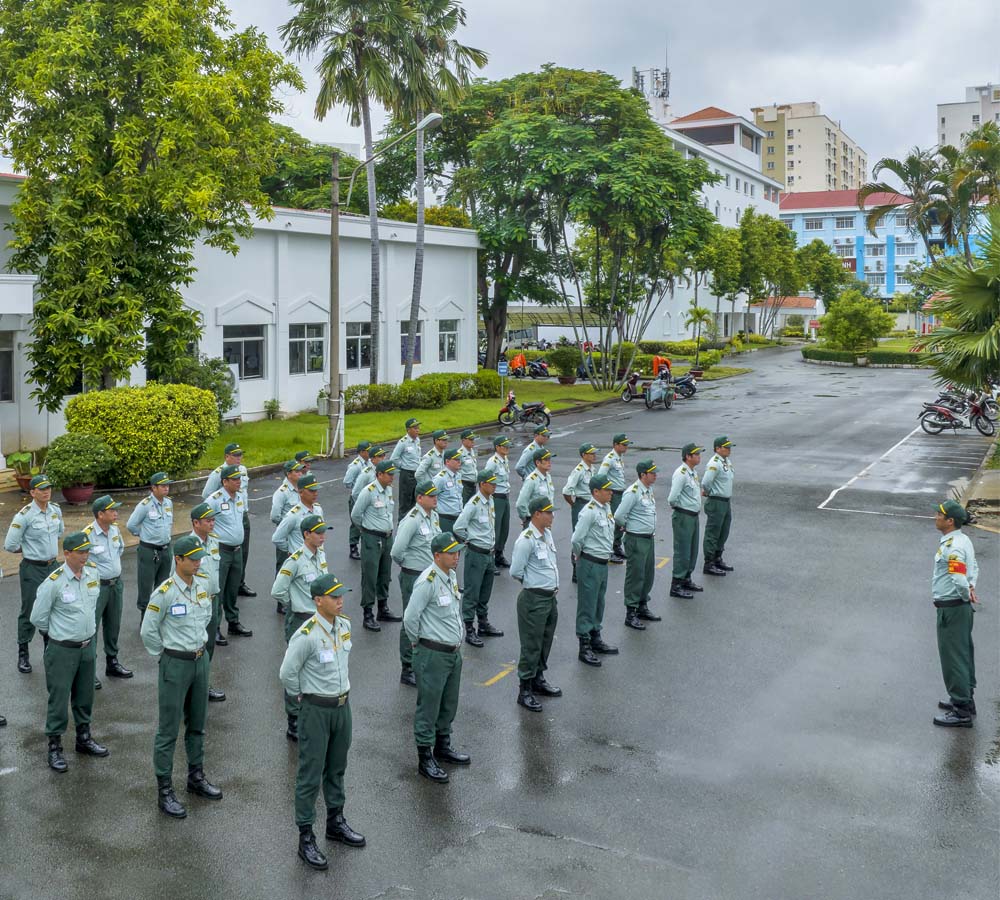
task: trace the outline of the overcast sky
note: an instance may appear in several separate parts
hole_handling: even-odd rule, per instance
[[[824,3],[729,0],[696,3],[643,0],[464,0],[468,21],[460,40],[490,53],[484,76],[498,78],[536,69],[547,61],[570,67],[603,70],[629,82],[632,68],[662,67],[667,46],[672,77],[671,105],[675,115],[683,115],[711,104],[751,118],[750,106],[815,99],[867,151],[871,164],[883,156],[903,154],[915,144],[926,148],[935,142],[935,104],[963,99],[965,86],[1000,81],[1000,4],[994,0],[836,0]],[[299,63],[308,84],[306,94],[288,96],[286,122],[315,140],[360,142],[360,129],[351,129],[342,111],[332,112],[320,123],[312,115],[317,86],[313,59]],[[228,0],[239,26],[254,24],[270,35],[274,48],[281,48],[276,29],[293,14],[285,0]]]

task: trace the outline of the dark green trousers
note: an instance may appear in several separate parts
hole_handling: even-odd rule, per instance
[[[348,493],[348,510],[349,532],[349,545],[353,546],[359,544],[361,532],[359,527],[355,524],[351,518],[351,514],[354,504],[354,498]]]
[[[286,645],[296,630],[302,626],[312,616],[307,613],[292,613],[290,604],[285,607],[284,630]],[[284,695],[286,716],[299,716],[301,704],[296,697],[285,692]]]
[[[162,654],[159,664],[158,695],[159,719],[154,741],[153,761],[156,778],[172,776],[174,751],[182,718],[185,725],[185,746],[188,766],[204,764],[204,734],[208,701],[210,659],[207,653],[196,660],[185,660]]]
[[[577,602],[576,633],[578,637],[590,637],[593,633],[601,631],[605,606],[605,601],[608,579],[608,567],[581,557],[577,561]]]
[[[517,673],[520,681],[532,679],[543,674],[547,667],[547,661],[552,644],[558,619],[557,602],[555,593],[549,596],[530,589],[522,589],[519,594],[516,603],[520,650]]]
[[[458,516],[443,514],[439,512],[439,521],[440,527],[443,533],[452,532],[454,525],[457,520]]]
[[[275,575],[277,575],[281,567],[290,554],[289,554],[288,550],[275,546]]]
[[[228,623],[239,622],[240,612],[238,604],[238,591],[242,580],[243,552],[242,547],[238,547],[234,550],[223,544],[220,548],[220,564],[219,579],[222,610]]]
[[[137,607],[143,615],[152,592],[170,576],[172,558],[170,545],[164,550],[155,550],[140,543],[137,547],[137,582],[138,586]]]
[[[398,576],[403,612],[407,608],[417,574],[410,574],[401,569]],[[412,667],[412,646],[405,629],[400,627],[399,646],[401,667]]]
[[[643,603],[650,603],[655,576],[654,536],[642,536],[626,533],[624,540],[627,560],[624,587],[624,602],[626,607],[637,608]]]
[[[974,650],[972,635],[974,613],[970,603],[964,603],[960,606],[937,609],[937,640],[944,685],[953,703],[960,706],[966,706],[972,701],[976,685]]]
[[[475,619],[486,620],[488,616],[488,608],[494,582],[494,567],[492,550],[485,555],[467,548],[463,551],[464,561],[462,601],[462,613],[464,621],[469,624]]]
[[[613,548],[620,550],[622,547],[622,543],[625,529],[616,523],[614,531]],[[614,516],[617,510],[620,505],[624,491],[612,491],[612,495],[610,503],[611,511]]]
[[[96,627],[103,630],[103,641],[104,649],[106,657],[117,657],[119,649],[119,638],[123,607],[123,584],[120,577],[114,584],[106,585],[101,584],[96,609]]]
[[[212,615],[206,633],[206,647],[210,660],[214,655],[214,651],[216,643],[216,637],[221,621],[221,596],[217,594],[212,596]]]
[[[30,622],[30,615],[32,611],[38,586],[56,569],[57,563],[47,566],[34,565],[22,559],[19,566],[19,580],[21,604],[17,622],[17,640],[19,644],[28,644],[32,639],[36,630],[34,625]]]
[[[401,468],[399,478],[399,497],[398,516],[400,520],[415,504],[415,490],[416,486],[415,471]]]
[[[571,509],[571,527],[574,531],[576,526],[580,512],[586,505],[589,501],[589,498],[575,497]]]
[[[365,610],[376,604],[383,606],[388,600],[391,576],[391,558],[392,536],[381,537],[363,531],[361,535],[362,589],[361,605]]]
[[[696,565],[698,554],[699,532],[700,523],[697,515],[693,515],[675,508],[672,512],[673,551],[674,556],[672,570],[672,576],[674,580],[682,580],[689,579]]]
[[[349,750],[352,740],[352,717],[349,702],[340,707],[322,707],[305,700],[302,704],[298,722],[298,766],[295,791],[295,814],[296,826],[311,825],[315,822],[315,804],[321,785],[327,809],[342,808],[345,803],[344,778]]]
[[[706,563],[722,555],[730,532],[732,517],[731,502],[726,499],[707,497],[704,502],[706,517],[703,546],[703,558]]]
[[[48,697],[45,731],[47,736],[60,736],[66,731],[68,723],[68,709],[71,704],[75,724],[90,724],[94,700],[95,662],[95,640],[91,639],[87,647],[79,648],[69,648],[58,645],[50,640],[46,645],[43,656],[45,668]]]
[[[461,652],[440,652],[418,644],[413,648],[412,663],[417,682],[417,703],[414,721],[414,737],[418,747],[434,746],[437,736],[450,736],[452,724],[458,709],[462,664]]]
[[[476,482],[462,481],[462,498],[463,508],[473,496],[476,492],[477,488]]]
[[[509,495],[493,494],[494,505],[495,553],[503,555],[510,531],[510,510]]]
[[[244,538],[242,546],[242,554],[240,570],[240,584],[245,584],[245,574],[248,561],[250,545],[250,519],[249,512],[245,512],[243,516]]]

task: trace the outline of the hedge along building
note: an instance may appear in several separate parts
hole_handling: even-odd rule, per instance
[[[263,418],[265,402],[276,398],[284,412],[314,409],[320,389],[329,382],[329,213],[276,208],[272,221],[255,221],[252,238],[239,240],[240,251],[236,257],[200,243],[194,251],[196,275],[191,285],[181,288],[187,305],[201,314],[204,327],[197,351],[212,357],[222,357],[239,368],[240,415],[245,419]],[[478,236],[472,230],[427,226],[415,377],[429,372],[475,372],[478,364],[476,278]],[[50,415],[38,409],[30,394],[28,355],[35,278],[5,275],[0,276],[0,449],[3,453],[46,446],[65,429],[62,413]],[[340,331],[342,372],[346,385],[369,383],[371,355],[370,250],[367,219],[347,214],[340,220]],[[403,337],[408,329],[412,291],[416,225],[380,220],[381,283],[380,296],[379,382],[398,383],[403,375]],[[0,226],[12,223],[11,206],[22,177],[0,173]],[[131,385],[145,384],[144,368],[137,366],[131,372]],[[0,250],[4,268],[11,255],[5,245]]]

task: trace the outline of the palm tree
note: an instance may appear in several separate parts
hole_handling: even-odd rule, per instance
[[[417,13],[411,0],[289,0],[299,11],[278,30],[287,50],[301,58],[319,51],[323,54],[317,67],[322,79],[315,106],[316,117],[321,120],[334,105],[344,105],[348,109],[350,125],[363,125],[366,158],[370,160],[374,152],[371,118],[372,100],[392,109],[398,104],[399,80],[396,76],[399,59],[414,58],[419,52],[414,42]],[[380,259],[375,168],[373,160],[367,167],[367,175],[371,252],[371,356],[370,383],[378,383],[380,347]],[[334,381],[339,373],[331,373]]]
[[[694,327],[696,330],[695,336],[696,346],[696,351],[694,363],[694,367],[698,366],[700,354],[700,340],[702,328],[712,322],[712,311],[707,308],[697,306],[693,300],[684,323],[685,328]]]
[[[979,201],[988,204],[1000,203],[1000,125],[994,122],[986,122],[979,128],[967,134],[962,154],[962,164],[966,177],[975,182],[975,192]]]
[[[939,169],[933,179],[936,198],[933,209],[941,230],[942,237],[947,245],[962,249],[966,264],[970,268],[974,265],[970,242],[970,234],[978,216],[976,205],[977,178],[975,172],[966,168],[962,152],[950,145],[938,147]]]
[[[933,258],[930,239],[934,224],[933,212],[938,200],[935,190],[940,167],[933,152],[914,147],[904,159],[883,158],[875,166],[872,173],[874,181],[865,184],[858,190],[857,199],[859,209],[865,212],[865,226],[873,236],[880,218],[901,209],[906,218],[907,228],[911,234],[919,235]],[[888,194],[893,198],[865,210],[865,203],[872,194]],[[902,183],[902,195],[893,184],[877,179],[884,170],[892,173]]]

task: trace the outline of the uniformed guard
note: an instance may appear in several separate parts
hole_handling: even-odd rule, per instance
[[[532,456],[534,469],[524,480],[515,505],[516,511],[520,518],[522,527],[526,527],[530,516],[530,503],[536,497],[542,496],[554,503],[555,495],[555,489],[553,480],[550,474],[553,454],[545,447],[536,450]]]
[[[477,480],[478,470],[475,448],[475,441],[478,436],[473,429],[464,429],[461,434],[461,445],[460,449],[461,457],[460,477],[462,484],[462,502],[464,507],[476,492],[478,484]]]
[[[553,505],[543,497],[536,497],[530,504],[531,521],[516,540],[512,557],[511,576],[523,586],[517,597],[517,616],[520,651],[518,666],[519,689],[517,703],[532,711],[541,711],[542,705],[535,695],[559,697],[563,690],[548,683],[544,676],[558,619],[557,600],[559,581],[556,549],[552,535]]]
[[[205,502],[212,508],[215,518],[215,530],[220,542],[220,561],[219,580],[223,612],[228,623],[227,630],[229,636],[251,637],[254,632],[240,623],[240,612],[238,602],[239,588],[242,577],[242,562],[244,538],[244,513],[248,503],[247,496],[242,487],[242,477],[239,466],[228,464],[221,469],[221,487],[209,495]]]
[[[284,562],[273,584],[271,594],[286,607],[285,624],[285,638],[287,643],[298,629],[315,615],[316,609],[312,599],[311,585],[314,580],[328,574],[328,569],[324,547],[328,526],[320,515],[308,515],[300,519],[298,528],[303,542]],[[286,736],[293,741],[298,741],[298,721],[300,706],[297,695],[285,692],[285,708],[287,719]]]
[[[395,444],[390,460],[400,472],[399,497],[399,515],[403,516],[413,507],[415,500],[416,471],[421,461],[420,422],[415,418],[408,418],[405,423],[406,434]]]
[[[937,704],[943,712],[932,719],[935,725],[946,727],[972,727],[976,711],[974,696],[976,681],[972,634],[975,603],[979,603],[975,588],[978,577],[978,566],[972,541],[959,529],[968,521],[968,513],[957,501],[947,500],[936,507],[935,525],[941,536],[934,560],[931,590],[937,618],[937,640],[941,669],[948,698]]]
[[[432,475],[432,480],[437,488],[438,502],[437,509],[441,525],[442,531],[451,531],[462,509],[460,473],[461,462],[460,451],[456,449],[445,450],[442,468]]]
[[[475,647],[483,646],[482,637],[503,637],[505,632],[490,623],[488,613],[494,578],[493,557],[495,538],[495,510],[492,497],[495,489],[496,474],[488,468],[477,475],[479,489],[464,507],[454,525],[453,534],[465,543],[466,554],[464,562],[462,606],[466,642]]]
[[[351,489],[352,510],[361,492],[371,483],[375,480],[377,463],[386,458],[386,450],[382,447],[372,447],[369,452],[369,460],[362,468],[360,473],[356,476]],[[359,542],[360,540],[360,529],[359,531]],[[358,558],[360,559],[360,552]]]
[[[612,437],[613,448],[604,458],[598,468],[598,475],[610,479],[612,487],[611,507],[612,513],[616,512],[621,501],[626,484],[624,461],[624,456],[631,442],[625,433],[618,433]],[[612,555],[610,562],[617,564],[624,562],[624,552],[622,544],[625,532],[616,525]]]
[[[702,449],[692,442],[684,445],[681,452],[683,462],[673,473],[668,501],[672,509],[673,551],[674,555],[670,596],[687,599],[694,597],[693,592],[700,592],[704,588],[690,580],[698,558],[699,516],[701,508],[701,488],[696,468],[700,462]]]
[[[595,654],[618,654],[618,649],[605,643],[601,636],[608,577],[607,568],[613,545],[615,524],[610,505],[611,495],[610,477],[597,475],[589,482],[592,498],[580,512],[572,536],[572,551],[577,558],[577,602],[576,631],[579,642],[579,660],[588,665],[601,667],[601,662]]]
[[[302,476],[299,482],[299,500],[287,513],[272,535],[272,540],[278,548],[289,554],[300,548],[303,543],[303,535],[300,527],[301,521],[307,516],[314,515],[324,518],[324,512],[318,501],[319,483],[312,473]],[[277,599],[277,606],[282,616],[286,614],[286,609],[282,599]]]
[[[398,578],[404,614],[410,599],[415,579],[434,562],[431,546],[434,536],[441,533],[440,522],[436,511],[437,501],[437,489],[431,480],[423,480],[416,485],[416,503],[413,509],[400,519],[398,529],[392,544],[391,557],[401,567]],[[410,686],[416,686],[416,679],[412,669],[412,646],[404,628],[400,630],[399,642],[401,667],[400,683]]]
[[[150,596],[155,587],[168,577],[171,564],[170,545],[173,527],[173,506],[169,495],[171,481],[166,472],[156,472],[149,479],[150,494],[137,504],[126,524],[127,531],[140,539],[137,548],[137,607],[143,615]]]
[[[352,723],[349,695],[348,659],[352,644],[350,619],[342,614],[344,586],[333,574],[324,574],[312,580],[310,590],[316,613],[292,634],[279,673],[287,696],[295,697],[301,704],[299,723],[298,760],[295,794],[295,820],[299,830],[299,857],[312,868],[324,870],[328,867],[327,859],[317,846],[314,830],[316,800],[322,785],[327,813],[325,837],[353,847],[365,847],[366,839],[350,827],[343,814],[345,799],[344,778],[352,736]]]
[[[417,482],[434,477],[444,466],[444,453],[447,449],[450,438],[446,430],[435,430],[432,434],[433,443],[430,449],[424,454],[416,471],[415,478]]]
[[[523,450],[514,469],[522,479],[526,479],[533,470],[534,453],[539,449],[543,448],[548,443],[551,433],[547,426],[542,425],[534,428],[534,438]]]
[[[592,442],[585,442],[579,446],[580,461],[571,472],[562,491],[563,497],[571,511],[571,528],[575,528],[580,510],[590,501],[591,495],[589,487],[589,482],[596,473],[595,468],[597,449]],[[576,559],[572,556],[573,574],[573,583],[577,582],[576,567]]]
[[[354,501],[352,489],[357,478],[369,463],[370,450],[372,445],[369,441],[360,441],[357,446],[357,454],[346,469],[343,481],[348,494],[348,506],[349,520]],[[349,558],[360,561],[360,553],[358,547],[360,536],[360,529],[351,521],[349,527]]]
[[[459,586],[456,575],[462,545],[449,531],[435,536],[432,541],[433,562],[416,580],[404,618],[404,627],[413,648],[413,667],[417,681],[417,702],[414,723],[414,734],[418,752],[418,772],[434,782],[447,782],[449,777],[438,761],[459,765],[470,765],[470,756],[451,747],[452,724],[458,709],[462,664],[460,649],[464,633]]]
[[[272,496],[272,503],[270,517],[271,523],[275,526],[279,525],[289,510],[299,502],[298,482],[304,474],[302,464],[294,460],[284,462],[283,469],[285,474],[282,482]],[[277,572],[287,555],[280,547],[275,547],[276,559],[275,571]]]
[[[316,456],[307,450],[300,450],[295,453],[293,458],[303,466],[303,474],[309,473],[311,470],[311,462],[316,460]]]
[[[89,560],[96,566],[100,582],[100,591],[96,611],[96,624],[99,629],[103,626],[103,640],[106,659],[105,673],[107,677],[130,679],[134,673],[121,664],[118,659],[120,630],[123,608],[123,591],[121,558],[124,551],[124,542],[117,524],[118,510],[122,505],[107,494],[93,501],[91,506],[95,519],[82,530],[91,542]],[[100,686],[99,678],[95,683],[95,688]]]
[[[509,438],[503,435],[496,435],[493,439],[494,453],[487,462],[486,467],[492,469],[496,475],[496,487],[493,497],[495,513],[495,524],[496,538],[494,560],[497,575],[501,568],[510,568],[510,563],[504,555],[510,529],[510,492],[509,455],[511,443]]]
[[[243,450],[238,443],[229,443],[224,449],[224,462],[209,474],[202,492],[202,499],[205,500],[222,487],[222,470],[228,466],[235,466],[239,470],[241,491],[247,498],[249,491],[249,477],[247,468],[243,463]],[[237,592],[238,596],[253,597],[257,596],[256,592],[250,589],[245,582],[245,573],[248,560],[250,544],[250,524],[248,503],[244,503],[243,512],[243,529],[242,554],[240,566],[240,581]],[[308,461],[312,458],[306,450],[295,455],[295,461],[302,465],[302,475],[308,471]]]
[[[109,756],[109,750],[92,739],[90,726],[94,700],[96,611],[100,589],[99,577],[96,566],[88,561],[90,541],[84,532],[74,532],[63,539],[64,563],[51,572],[38,588],[29,620],[47,639],[44,655],[48,699],[45,728],[48,741],[48,765],[56,772],[62,773],[68,770],[60,740],[68,724],[68,706],[72,707],[76,730],[75,750],[79,753],[99,757]]]
[[[394,504],[392,486],[397,466],[390,460],[382,460],[377,464],[375,480],[362,491],[356,501],[351,514],[352,520],[361,530],[363,628],[376,632],[382,631],[379,622],[401,622],[401,617],[392,613],[388,606],[391,572],[391,557]],[[377,620],[373,610],[377,602]]]
[[[182,717],[185,725],[185,747],[188,765],[187,791],[207,799],[222,799],[222,791],[206,779],[204,772],[204,736],[207,711],[210,659],[206,649],[207,632],[212,616],[209,578],[198,570],[206,552],[197,537],[185,535],[176,541],[173,548],[175,572],[157,588],[144,616],[140,632],[144,646],[151,655],[159,658],[158,695],[158,724],[153,746],[153,761],[158,790],[158,808],[167,815],[176,818],[186,818],[186,809],[178,800],[172,787],[172,776],[174,751]],[[239,493],[238,470],[229,465],[222,472],[223,491],[228,481],[234,481],[233,490]]]
[[[624,493],[622,500],[615,514],[616,525],[625,530],[624,541],[627,559],[624,589],[624,600],[626,609],[625,626],[638,630],[646,630],[643,621],[660,621],[661,617],[651,612],[649,606],[655,575],[655,540],[657,524],[657,516],[653,486],[657,478],[657,465],[650,459],[644,459],[636,465],[637,479]]]
[[[701,484],[706,519],[703,548],[703,573],[722,577],[734,569],[723,560],[723,554],[730,531],[732,519],[731,501],[733,490],[734,472],[730,457],[733,445],[728,436],[717,436],[713,443],[715,453],[709,461]]]
[[[206,637],[206,648],[211,662],[214,658],[214,649],[220,635],[218,630],[221,619],[220,573],[221,555],[218,536],[214,533],[215,517],[211,506],[204,502],[191,508],[190,514],[192,527],[191,536],[197,538],[207,553],[202,559],[199,572],[208,578],[208,590],[212,603],[212,613]],[[222,690],[213,688],[210,683],[208,691],[208,701],[213,702],[222,702],[226,700],[226,695]],[[228,642],[224,637],[220,645],[226,646]]]

